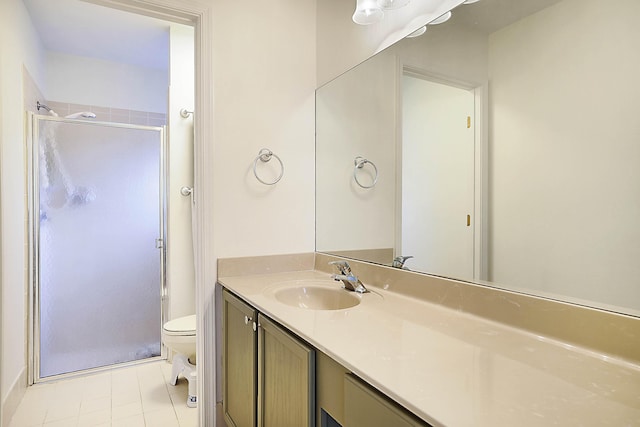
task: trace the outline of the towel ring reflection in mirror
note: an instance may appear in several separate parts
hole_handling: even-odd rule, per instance
[[[279,157],[270,150],[264,148],[259,151],[257,158],[256,156],[253,166],[253,171],[255,176],[258,181],[266,185],[273,185],[280,181],[283,176],[284,172],[284,167],[283,163]],[[279,161],[281,171],[279,175],[273,182],[268,182],[261,179],[258,174],[256,168],[259,160],[265,163],[270,161],[272,157]]]
[[[355,165],[353,173],[353,177],[356,183],[361,187],[365,189],[369,189],[374,187],[377,183],[378,177],[378,171],[376,165],[372,162],[358,155],[354,160],[354,165]],[[373,181],[371,185],[363,185],[359,180],[357,176],[358,170],[364,168],[365,164],[369,164],[373,167],[374,171]]]

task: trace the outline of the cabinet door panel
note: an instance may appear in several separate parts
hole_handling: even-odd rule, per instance
[[[298,427],[315,425],[315,355],[314,350],[299,341],[268,319],[259,315],[259,394],[258,399],[259,427]]]
[[[223,296],[223,334],[224,340],[223,363],[223,408],[226,422],[229,427],[255,427],[256,423],[257,369],[257,339],[253,324],[256,320],[256,311],[246,304],[225,290]]]
[[[409,414],[404,410],[364,384],[351,375],[345,375],[344,385],[345,401],[344,412],[345,410],[345,427],[414,427],[423,426],[428,427],[428,425]]]

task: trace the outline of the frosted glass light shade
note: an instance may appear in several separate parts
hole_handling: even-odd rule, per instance
[[[411,1],[409,0],[378,0],[378,4],[381,8],[389,10],[393,9],[397,9],[405,6]]]
[[[367,25],[372,24],[378,22],[383,18],[384,14],[382,8],[378,4],[376,0],[357,0],[356,7],[355,11],[351,19],[356,23],[362,25]]]
[[[453,12],[449,11],[444,14],[433,20],[434,21],[429,22],[429,25],[435,25],[443,23],[447,21],[451,18]]]
[[[425,26],[420,27],[420,28],[406,36],[406,38],[414,38],[422,35],[426,32],[427,28],[426,24]]]

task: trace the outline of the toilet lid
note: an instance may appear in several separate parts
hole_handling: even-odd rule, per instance
[[[195,335],[196,329],[196,315],[187,316],[174,319],[166,323],[163,328],[165,332],[169,333],[173,335]]]

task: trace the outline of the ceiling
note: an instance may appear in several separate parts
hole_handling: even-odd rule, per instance
[[[476,3],[466,5],[462,5],[454,10],[451,22],[460,25],[471,27],[484,34],[490,34],[534,13],[560,2],[562,0],[545,0],[525,1],[503,0],[483,0]]]
[[[167,70],[169,62],[169,22],[75,0],[23,0],[45,49],[51,51],[89,57],[135,65]]]

